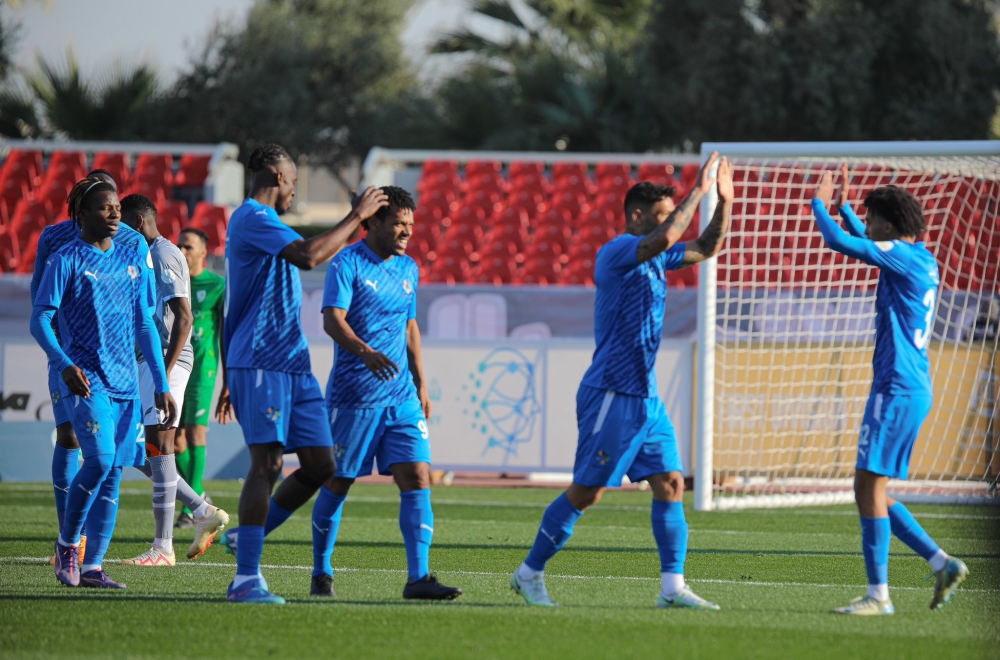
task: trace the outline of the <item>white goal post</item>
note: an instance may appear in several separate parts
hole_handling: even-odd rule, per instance
[[[863,198],[874,188],[891,183],[911,191],[920,201],[928,222],[927,247],[937,256],[941,277],[929,350],[935,402],[913,450],[908,481],[890,481],[889,493],[903,501],[998,505],[997,486],[1000,469],[1000,356],[998,352],[1000,313],[1000,141],[954,142],[742,143],[702,144],[702,163],[715,150],[733,161],[736,192],[731,231],[719,258],[701,263],[699,276],[696,405],[695,509],[704,510],[850,503],[860,421],[870,391],[877,270],[829,250],[816,229],[809,205],[820,171],[834,170],[836,192],[840,184],[839,163],[848,162],[852,205],[863,219]],[[717,199],[711,194],[702,200],[701,227],[710,222]]]

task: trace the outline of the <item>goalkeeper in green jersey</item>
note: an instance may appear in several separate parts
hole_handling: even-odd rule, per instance
[[[225,295],[225,279],[205,268],[209,236],[197,229],[187,228],[179,235],[178,246],[188,262],[191,279],[191,306],[194,318],[191,339],[194,356],[194,365],[184,397],[180,428],[175,439],[175,453],[178,472],[197,493],[204,495],[203,482],[206,458],[206,443],[209,418],[221,352],[219,348],[223,318],[223,307]],[[223,390],[216,413],[219,422],[225,424],[232,416],[223,378]],[[184,506],[175,527],[186,528],[195,526],[190,510]]]

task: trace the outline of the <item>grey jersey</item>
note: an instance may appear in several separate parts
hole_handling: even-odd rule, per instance
[[[173,298],[190,298],[190,278],[188,265],[180,249],[163,237],[157,237],[149,247],[149,251],[155,273],[156,293],[156,305],[154,313],[154,320],[159,333],[161,342],[165,353],[169,344],[170,332],[174,322],[174,315],[166,303]],[[189,334],[185,340],[184,345],[176,364],[189,371],[193,370],[193,352]],[[144,361],[140,352],[139,361]]]

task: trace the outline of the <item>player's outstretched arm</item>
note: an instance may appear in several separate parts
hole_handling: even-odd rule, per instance
[[[848,235],[830,215],[827,209],[831,202],[833,186],[831,172],[824,172],[812,202],[812,207],[818,229],[831,249],[842,254],[858,259],[868,264],[903,274],[910,263],[903,250],[893,250],[895,241],[877,242],[866,239]]]
[[[709,172],[718,158],[718,152],[713,152],[701,169],[698,176],[698,183],[668,218],[655,230],[643,238],[639,243],[637,249],[637,262],[642,263],[662,253],[679,241],[691,222],[702,197],[710,191],[715,179],[710,178]]]
[[[370,187],[365,190],[356,206],[338,224],[328,231],[309,239],[298,240],[288,244],[278,255],[303,270],[309,270],[331,258],[344,247],[361,223],[371,217],[381,208],[388,205],[388,197],[380,188]]]
[[[409,319],[407,326],[407,348],[408,366],[414,381],[425,417],[429,420],[431,416],[431,404],[423,373],[421,349],[421,336],[416,319]]]
[[[716,256],[722,247],[731,224],[732,208],[735,193],[732,179],[732,166],[724,156],[720,162],[717,175],[717,186],[719,198],[712,220],[698,238],[685,244],[685,252],[683,260],[679,268],[687,267]]]
[[[335,342],[346,350],[362,359],[367,368],[380,380],[385,381],[393,380],[400,371],[399,367],[390,359],[382,353],[373,349],[357,335],[346,321],[347,310],[333,307],[325,307],[323,311],[324,330]]]
[[[841,178],[842,182],[838,202],[838,208],[840,215],[844,222],[846,228],[851,235],[862,238],[866,237],[866,226],[854,212],[849,203],[849,196],[850,182],[847,163],[841,163]]]

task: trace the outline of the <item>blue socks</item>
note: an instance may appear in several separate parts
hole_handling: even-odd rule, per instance
[[[323,485],[319,490],[312,514],[312,524],[314,567],[312,575],[316,577],[323,574],[332,576],[331,558],[339,529],[344,503],[347,497],[335,494]]]
[[[653,499],[651,518],[653,534],[657,544],[660,557],[661,573],[683,574],[688,542],[688,527],[681,502],[666,502]]]
[[[543,517],[535,542],[524,563],[534,571],[543,571],[547,562],[566,544],[573,534],[573,528],[583,513],[573,507],[564,492],[550,504]]]
[[[888,581],[888,568],[889,546],[891,535],[890,518],[869,518],[861,517],[862,539],[862,546],[869,585],[886,585]]]
[[[79,469],[79,461],[80,449],[68,450],[57,444],[54,449],[51,468],[53,485],[55,497],[58,521],[61,529],[64,518],[69,488]]]
[[[101,568],[104,557],[110,544],[115,527],[119,505],[119,489],[123,468],[119,466],[111,469],[97,491],[97,496],[90,507],[86,520],[86,527],[88,531],[88,540],[85,557],[81,558],[81,573]]]
[[[409,581],[415,581],[423,578],[429,574],[429,549],[432,544],[434,517],[431,505],[429,488],[400,493],[399,525],[403,537],[407,560]]]
[[[85,459],[83,464],[71,483],[67,497],[63,523],[60,528],[60,538],[63,543],[77,545],[86,519],[93,504],[98,498],[99,489],[111,471],[114,458],[114,454],[98,454]]]
[[[272,496],[269,503],[269,510],[267,518],[265,522],[264,531],[264,535],[266,536],[283,523],[294,513],[277,505]],[[242,535],[242,526],[241,533]]]
[[[264,543],[264,527],[253,525],[240,525],[237,548],[237,577],[244,576],[257,576],[260,572],[260,566]]]
[[[939,552],[940,548],[919,524],[908,510],[900,501],[888,509],[891,532],[909,547],[926,560],[930,561],[933,556]]]

